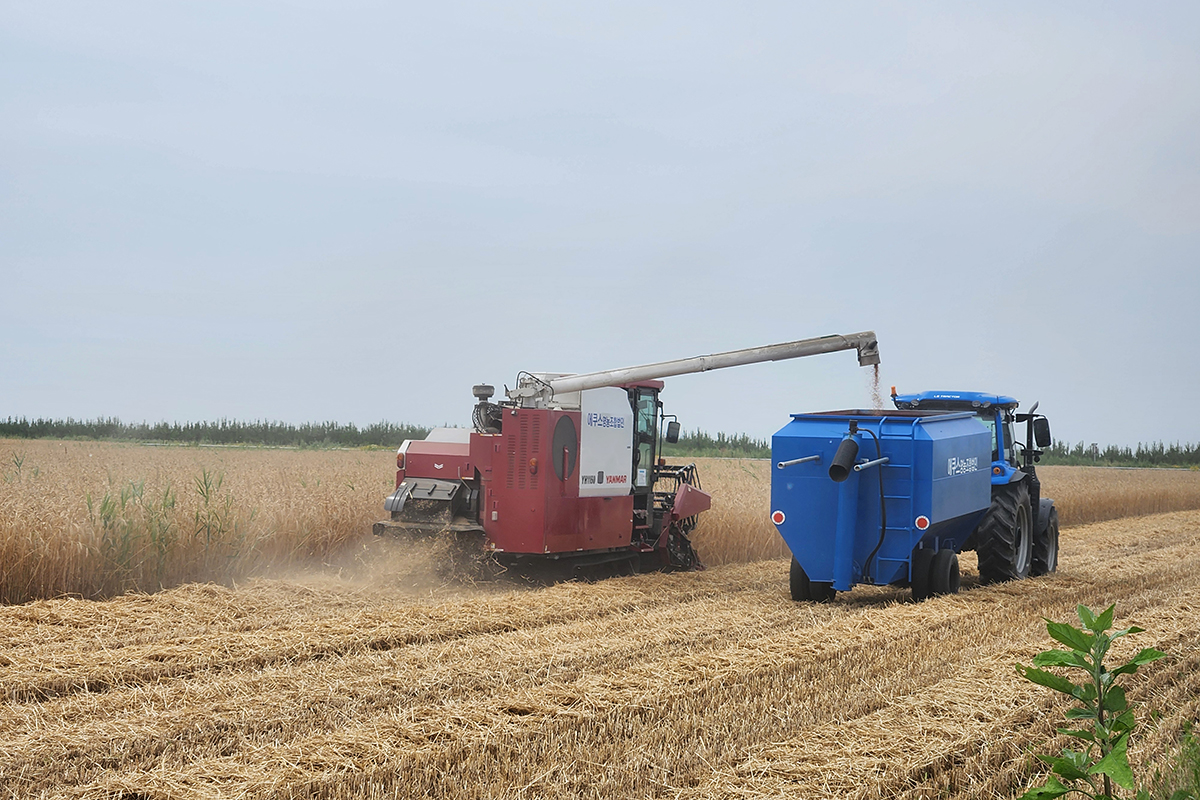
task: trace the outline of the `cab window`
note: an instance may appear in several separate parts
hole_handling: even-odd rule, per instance
[[[636,489],[648,487],[653,473],[656,439],[656,427],[655,422],[657,406],[657,394],[652,390],[641,389],[637,393],[635,403],[635,458],[633,482]]]
[[[983,415],[981,414],[976,416],[988,429],[991,435],[992,461],[999,461],[999,453],[997,439],[995,415]]]

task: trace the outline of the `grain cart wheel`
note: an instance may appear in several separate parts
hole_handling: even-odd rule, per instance
[[[991,506],[975,532],[981,583],[985,584],[1027,578],[1030,572],[1032,557],[1032,521],[1028,487],[1023,480],[1003,486],[994,486]]]
[[[1059,530],[1058,516],[1056,508],[1051,508],[1046,528],[1035,536],[1033,541],[1031,575],[1038,576],[1055,572],[1057,567]]]
[[[835,598],[836,592],[830,583],[822,582],[811,582],[802,567],[793,555],[790,571],[790,588],[791,596],[794,601],[805,601],[828,602]]]
[[[809,594],[810,582],[805,572],[793,555],[791,562],[790,571],[790,590],[791,598],[795,601],[805,601],[809,599]]]
[[[929,575],[929,587],[932,595],[956,594],[959,590],[961,577],[957,555],[952,549],[940,549],[934,555],[931,561]]]
[[[925,600],[931,596],[930,577],[930,569],[934,551],[927,548],[914,550],[912,554],[912,574],[911,585],[913,599],[917,601]]]
[[[810,582],[810,599],[816,602],[826,603],[834,600],[837,592],[833,588],[831,583],[825,582]]]

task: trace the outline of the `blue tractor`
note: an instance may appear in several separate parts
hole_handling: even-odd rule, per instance
[[[1008,396],[970,392],[935,391],[898,395],[893,386],[892,399],[898,409],[916,411],[972,412],[991,433],[991,505],[961,549],[977,551],[980,579],[985,584],[1019,579],[1055,572],[1058,558],[1058,515],[1052,500],[1041,498],[1041,486],[1034,465],[1051,442],[1049,423],[1045,416],[1036,414],[1037,403],[1026,413],[1016,413],[1019,401]],[[1025,442],[1019,442],[1014,435],[1013,424],[1026,422]]]

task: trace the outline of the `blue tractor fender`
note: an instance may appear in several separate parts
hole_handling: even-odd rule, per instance
[[[1005,461],[1002,460],[993,462],[992,469],[991,482],[993,486],[1015,483],[1025,478],[1026,474]]]
[[[1048,525],[1050,514],[1054,507],[1054,503],[1052,499],[1040,499],[1036,521],[1035,534],[1038,535],[1045,531]]]

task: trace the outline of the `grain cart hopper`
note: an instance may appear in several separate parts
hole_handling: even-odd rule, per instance
[[[859,583],[912,585],[914,598],[958,591],[959,578],[957,555],[989,508],[990,494],[988,475],[989,434],[971,413],[848,410],[792,415],[792,421],[772,437],[772,520],[793,554],[789,587],[794,600],[827,600]]]
[[[1050,573],[1056,571],[1058,556],[1058,515],[1052,500],[1041,497],[1041,485],[1034,466],[1051,440],[1048,419],[1036,413],[1038,402],[1026,413],[1016,413],[1019,402],[1013,397],[975,392],[933,391],[899,396],[892,387],[892,400],[899,410],[968,411],[981,421],[989,433],[990,509],[975,534],[964,545],[964,549],[975,549],[978,555],[980,578],[985,583],[1013,580]],[[1025,441],[1020,443],[1014,435],[1013,422],[1026,422]]]
[[[826,600],[858,583],[910,585],[916,599],[959,591],[958,552],[977,549],[983,582],[1027,577],[1033,561],[1036,574],[1054,571],[1057,561],[1057,514],[1050,500],[1030,502],[1030,492],[1038,492],[1032,464],[1040,454],[1032,444],[1049,445],[1048,424],[1037,414],[1013,415],[1017,403],[1010,398],[970,394],[931,393],[899,397],[894,394],[899,411],[857,410],[793,415],[792,422],[773,436],[772,520],[793,553],[790,584],[793,600]],[[1025,472],[1015,467],[1011,421],[1028,421]],[[1031,508],[1041,507],[1039,534],[1035,537]],[[998,459],[1006,451],[1013,461]]]
[[[450,532],[481,554],[489,554],[502,564],[561,561],[581,566],[612,562],[634,568],[694,569],[701,565],[688,538],[699,513],[709,508],[710,496],[702,490],[694,465],[668,466],[658,457],[664,436],[669,443],[678,439],[679,422],[662,414],[660,378],[742,365],[855,349],[861,366],[879,363],[876,335],[870,331],[843,336],[837,335],[614,370],[572,375],[522,372],[504,400],[492,404],[493,386],[475,385],[474,431],[439,431],[422,441],[404,441],[397,454],[396,489],[384,504],[391,517],[374,525],[375,534],[429,535]]]

